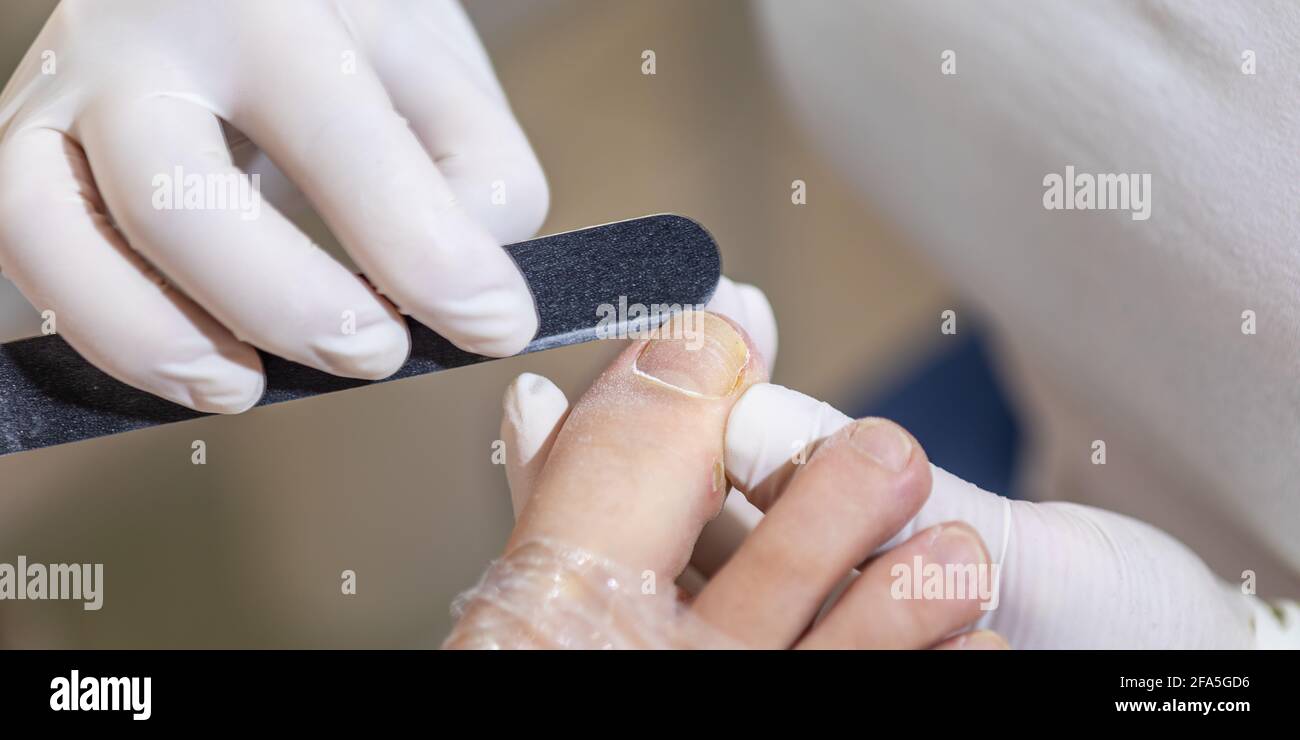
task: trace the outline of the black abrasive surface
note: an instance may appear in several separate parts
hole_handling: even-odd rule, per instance
[[[641,304],[703,305],[710,299],[720,277],[720,258],[712,238],[699,224],[678,215],[656,215],[549,236],[507,246],[533,292],[540,318],[539,332],[525,353],[597,339],[600,305]],[[45,336],[0,345],[0,455],[82,440],[204,416],[121,383],[89,364],[58,336]],[[268,382],[261,406],[367,385],[371,382],[337,377],[262,352]],[[413,348],[407,363],[388,380],[407,378],[493,359],[460,350],[428,328],[409,319]]]

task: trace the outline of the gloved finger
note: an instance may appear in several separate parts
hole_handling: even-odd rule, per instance
[[[705,310],[726,316],[734,320],[744,328],[764,358],[770,376],[774,368],[778,346],[778,336],[777,325],[771,305],[763,292],[754,285],[733,282],[723,275]]]
[[[430,38],[456,53],[463,66],[462,71],[466,77],[478,80],[482,90],[505,102],[506,96],[497,80],[492,67],[492,62],[481,42],[473,23],[458,0],[397,0],[401,7],[401,14],[382,14],[385,21],[395,19],[408,27],[419,28],[425,31],[425,44]],[[374,7],[372,0],[350,0],[355,13],[356,6]],[[369,38],[384,38],[377,34]]]
[[[1003,637],[997,633],[989,630],[973,630],[952,637],[934,646],[935,650],[1005,650],[1012,648]]]
[[[240,342],[190,300],[165,285],[146,263],[131,251],[108,219],[81,148],[58,131],[39,129],[11,135],[0,148],[0,261],[5,273],[39,311],[52,311],[53,328],[89,361],[118,380],[196,410],[230,414],[245,410],[260,398],[265,384],[256,350]]]
[[[930,489],[930,470],[924,451],[900,426],[882,419],[863,419],[826,439],[770,506],[766,515],[694,602],[694,609],[707,621],[749,646],[780,649],[791,645],[809,625],[838,582],[917,513]]]
[[[114,218],[131,245],[239,338],[282,357],[341,376],[376,379],[388,376],[401,366],[409,352],[409,332],[397,312],[361,280],[310,242],[297,228],[272,207],[232,164],[216,116],[189,101],[163,96],[100,103],[85,116],[79,127],[98,185]]]
[[[765,511],[774,503],[798,468],[821,441],[851,423],[852,419],[825,403],[778,385],[768,383],[757,385],[746,394],[746,401],[728,422],[728,470],[733,482],[757,508]]]
[[[501,425],[501,434],[505,449],[505,465],[516,520],[532,494],[536,479],[545,464],[560,428],[568,413],[569,403],[564,393],[547,378],[531,373],[524,373],[517,377],[506,390],[503,402],[504,413]]]
[[[206,412],[235,413],[249,408],[260,398],[265,384],[260,359],[253,348],[240,342],[187,297],[168,287],[129,246],[108,219],[82,149],[59,132],[45,128],[11,134],[0,147],[0,267],[36,308],[53,311],[54,329],[90,362],[118,380],[190,408]]]
[[[727,464],[733,483],[761,510],[772,505],[810,452],[824,440],[854,422],[851,418],[826,403],[773,383],[753,386],[737,404],[728,423]],[[953,519],[969,522],[992,547],[999,563],[1008,540],[1004,530],[1010,508],[1008,500],[983,491],[932,465],[932,490],[918,517],[899,530],[883,547],[893,547],[927,526]]]
[[[532,297],[516,265],[487,230],[458,203],[455,194],[402,117],[398,115],[374,70],[360,57],[353,66],[338,63],[341,54],[355,44],[348,37],[333,38],[326,32],[305,50],[282,57],[253,82],[247,109],[232,112],[232,123],[266,152],[301,190],[373,284],[402,309],[465,350],[493,356],[511,355],[523,349],[536,333],[538,320]]]
[[[923,530],[906,542],[872,560],[839,600],[799,643],[798,647],[808,649],[918,649],[934,645],[957,630],[974,622],[980,615],[981,594],[980,571],[989,576],[987,552],[977,533],[964,523],[950,522]],[[913,582],[923,584],[919,592],[913,587]],[[948,584],[952,584],[952,592],[947,592]]]
[[[500,243],[518,242],[537,234],[549,208],[549,190],[539,162],[490,73],[486,81],[477,62],[451,46],[429,43],[430,30],[413,23],[398,24],[399,15],[383,16],[392,26],[378,38],[384,39],[369,54],[397,110],[407,121],[455,194],[459,204]]]
[[[392,0],[379,7],[371,0],[346,0],[349,26],[359,38],[373,40],[366,50],[369,59],[376,59],[383,50],[378,47],[396,34],[410,31],[418,46],[438,46],[448,49],[457,61],[457,73],[474,81],[482,91],[505,103],[507,98],[494,73],[491,60],[462,4],[456,0]],[[428,73],[423,68],[416,73]],[[408,75],[414,70],[404,70]]]
[[[999,606],[980,624],[1003,634],[1016,646],[1027,648],[1104,649],[1108,648],[1185,649],[1243,648],[1256,646],[1257,608],[1262,602],[1243,593],[1237,585],[1221,582],[1190,549],[1164,532],[1138,520],[1109,511],[1068,503],[1011,502],[1005,526],[998,528],[1009,542],[1001,564]],[[973,491],[959,501],[949,494],[939,496],[934,509],[917,518],[919,525],[948,512],[969,512],[970,518],[992,519],[993,495],[970,487]]]
[[[766,376],[756,351],[726,319],[702,312],[685,312],[654,332],[661,338],[634,343],[613,362],[569,412],[506,549],[510,550],[533,540],[555,541],[612,559],[637,572],[648,572],[667,582],[683,570],[701,528],[720,508],[727,488],[722,463],[722,432],[730,407],[745,389]]]

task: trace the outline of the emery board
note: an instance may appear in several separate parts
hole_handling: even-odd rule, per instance
[[[642,217],[533,239],[504,247],[520,269],[534,297],[539,316],[539,331],[523,354],[596,340],[604,305],[699,306],[710,300],[720,278],[720,257],[712,237],[700,224],[681,216],[665,214]],[[61,338],[53,334],[0,345],[0,456],[206,416],[122,383],[87,362]],[[471,365],[494,359],[461,350],[428,328],[408,318],[412,351],[406,363],[393,375],[380,382],[343,378],[260,352],[268,382],[258,407]],[[625,316],[616,330],[628,331]]]

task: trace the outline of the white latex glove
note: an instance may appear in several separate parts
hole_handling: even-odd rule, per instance
[[[1219,579],[1184,545],[1149,525],[1115,513],[1069,503],[1034,503],[1009,500],[981,490],[934,466],[932,494],[918,515],[884,547],[891,547],[930,525],[952,520],[966,521],[979,532],[994,560],[1001,563],[999,604],[979,626],[1000,632],[1014,648],[1189,648],[1300,647],[1300,606],[1289,602],[1274,608]],[[794,470],[795,453],[835,432],[852,420],[827,404],[777,385],[762,384],[752,387],[736,404],[728,421],[725,464],[730,477],[761,510]],[[761,515],[733,493],[717,526],[705,532],[695,558],[719,561]]]
[[[113,0],[66,0],[59,5],[0,97],[0,267],[39,311],[54,310],[57,332],[94,364],[126,383],[205,412],[239,412],[257,402],[265,384],[255,347],[337,375],[377,379],[395,372],[409,353],[409,336],[397,312],[409,313],[464,349],[498,357],[522,350],[536,332],[537,316],[526,284],[500,244],[529,237],[538,229],[549,204],[544,177],[462,9],[448,0]],[[168,209],[163,191],[176,180],[189,192],[215,197],[216,188],[192,189],[187,178],[238,174],[221,123],[225,122],[257,144],[249,162],[271,160],[300,189],[379,292],[328,256],[268,201]]]

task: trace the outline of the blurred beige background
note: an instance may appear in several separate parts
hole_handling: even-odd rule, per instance
[[[0,561],[105,562],[105,607],[84,613],[78,603],[0,602],[0,647],[435,647],[449,627],[448,605],[456,593],[472,584],[503,542],[512,522],[503,471],[489,459],[498,431],[501,392],[516,373],[545,373],[575,398],[617,347],[586,345],[300,402],[0,459]],[[703,222],[718,240],[729,277],[761,285],[772,301],[783,333],[775,380],[838,403],[856,402],[938,341],[938,313],[953,303],[947,291],[815,155],[784,114],[762,55],[748,4],[740,0],[642,2],[474,0],[467,3],[552,183],[552,210],[544,233],[657,212],[679,212]],[[7,77],[53,5],[52,0],[0,0],[0,76]],[[5,337],[37,333],[31,310],[0,292]],[[190,444],[197,438],[207,442],[208,465],[190,465]],[[808,205],[790,204],[791,180],[807,182]],[[340,572],[357,572],[358,595],[340,594]],[[657,75],[640,74],[643,49],[657,51]]]

